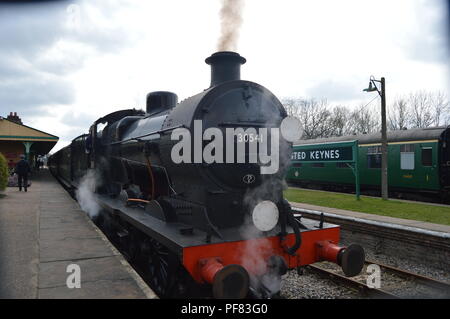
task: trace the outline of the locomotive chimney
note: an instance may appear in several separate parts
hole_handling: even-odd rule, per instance
[[[221,51],[213,54],[204,61],[211,66],[211,87],[218,85],[224,82],[236,80],[240,80],[240,70],[241,64],[245,64],[246,59],[239,55],[238,53],[229,51]]]

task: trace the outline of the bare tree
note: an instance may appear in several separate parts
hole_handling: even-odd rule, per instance
[[[396,99],[390,107],[388,111],[388,130],[399,130],[406,129],[409,124],[410,118],[410,112],[408,106],[407,100],[402,97]]]
[[[332,110],[332,112],[329,123],[331,131],[330,134],[332,136],[342,136],[348,133],[348,123],[350,116],[351,113],[347,107],[343,106],[335,106]]]
[[[329,124],[329,120],[331,116],[331,113],[328,109],[328,104],[326,100],[317,101],[313,99],[308,100],[304,99],[300,101],[299,118],[303,126],[304,130],[303,139],[312,139],[322,137],[328,137],[330,134],[331,128]]]
[[[288,115],[296,117],[300,120],[304,131],[302,139],[310,139],[322,137],[329,137],[334,128],[330,124],[331,115],[332,115],[326,100],[318,101],[314,99],[292,98],[286,98],[282,100]]]
[[[450,107],[448,99],[445,93],[439,91],[431,94],[433,122],[433,126],[448,125],[450,120]]]
[[[389,115],[389,129],[403,129],[407,127],[414,128],[424,128],[432,126],[448,125],[450,118],[450,110],[448,98],[445,93],[437,91],[438,92],[417,91],[409,94],[407,98],[403,97],[397,99],[390,108]]]
[[[429,127],[433,124],[432,105],[432,101],[431,96],[428,92],[424,91],[417,91],[409,95],[408,102],[411,108],[411,123],[413,127],[420,128],[424,128]]]
[[[282,103],[285,108],[288,115],[289,116],[297,117],[298,119],[299,114],[299,110],[300,100],[295,98],[290,97],[288,98],[283,98],[281,101]]]
[[[298,118],[303,126],[304,132],[302,139],[311,139],[323,137],[338,136],[357,134],[367,134],[380,131],[380,112],[379,107],[362,105],[354,109],[344,106],[339,106],[331,107],[325,99],[319,101],[313,98],[309,99],[301,98],[286,98],[282,100],[288,114]],[[431,126],[450,125],[450,107],[448,98],[443,92],[433,92],[419,91],[411,93],[407,96],[399,97],[391,104],[388,110],[388,128],[391,130],[399,130],[409,128],[425,128]]]
[[[361,106],[354,110],[351,114],[349,118],[348,127],[348,133],[353,134],[367,134],[379,131],[380,127],[379,112],[376,111],[366,106],[361,105]]]
[[[374,132],[379,130],[379,114],[371,108],[362,106],[352,111],[348,108],[344,106],[336,106],[332,108],[326,100],[321,100],[298,98],[286,98],[282,100],[288,115],[296,117],[300,120],[304,131],[302,139],[307,139],[324,138],[334,136],[339,136],[355,134],[365,134]]]

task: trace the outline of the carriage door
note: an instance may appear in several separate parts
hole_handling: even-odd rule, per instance
[[[420,149],[421,153],[420,154],[420,158],[424,176],[424,182],[425,188],[434,188],[437,181],[436,179],[437,171],[437,157],[434,153],[433,147],[429,146],[422,146]]]
[[[440,173],[440,180],[442,188],[450,190],[450,128],[447,128],[445,132],[442,134],[441,141],[439,142],[439,146],[440,155],[439,153]]]

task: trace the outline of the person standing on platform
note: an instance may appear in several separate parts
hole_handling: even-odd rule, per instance
[[[21,160],[16,164],[15,172],[18,176],[18,180],[19,190],[20,192],[22,189],[22,182],[24,187],[24,191],[27,192],[28,182],[28,175],[31,171],[30,165],[29,164],[24,155],[20,155]]]

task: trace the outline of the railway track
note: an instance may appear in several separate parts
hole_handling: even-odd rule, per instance
[[[341,237],[343,242],[356,242],[362,245],[365,250],[374,252],[376,255],[395,256],[402,259],[407,260],[415,264],[441,270],[447,272],[450,266],[450,233],[446,232],[415,227],[408,225],[395,224],[388,221],[375,220],[329,212],[320,211],[297,207],[293,204],[293,211],[299,215],[309,219],[313,219],[318,221],[319,225],[321,220],[328,223],[336,224],[341,226]]]
[[[364,268],[360,276],[351,278],[345,277],[341,271],[331,263],[325,262],[307,266],[309,270],[322,276],[330,279],[349,288],[358,290],[361,295],[366,298],[389,299],[420,298],[430,298],[434,299],[445,298],[450,298],[450,284],[432,278],[369,260],[366,260]],[[368,265],[375,265],[379,267],[380,271],[380,288],[373,288],[369,287],[367,269]]]

